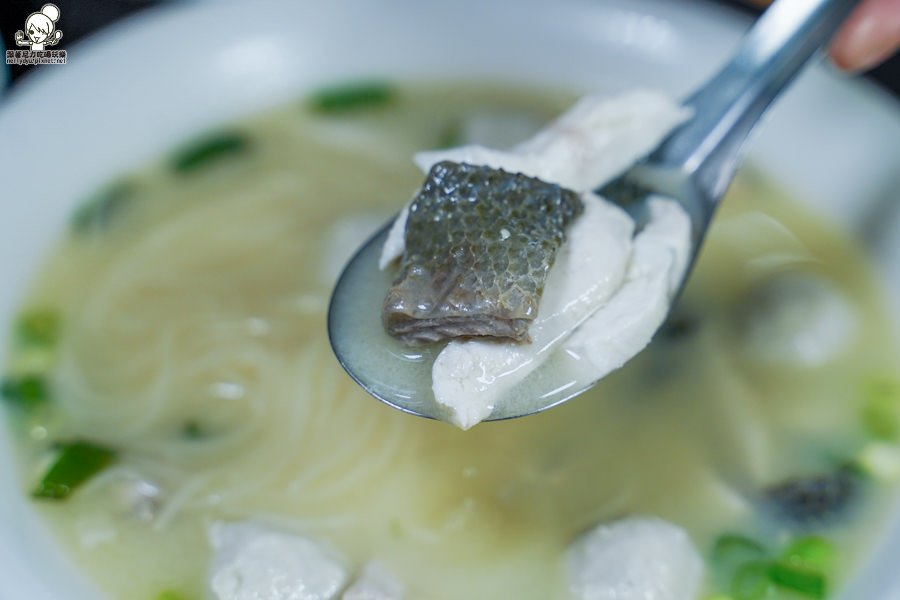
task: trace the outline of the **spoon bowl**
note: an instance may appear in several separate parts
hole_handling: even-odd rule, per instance
[[[386,240],[393,221],[390,221],[369,239],[349,262],[340,276],[330,303],[328,315],[328,333],[333,350],[343,368],[368,393],[392,407],[416,416],[445,420],[450,416],[448,410],[437,402],[431,393],[431,365],[441,349],[441,344],[412,348],[405,346],[385,333],[381,319],[381,300],[391,284],[393,275],[378,268],[379,253]],[[557,405],[581,393],[585,388],[577,384],[577,378],[573,375],[566,381],[555,381],[554,372],[540,369],[516,387],[516,397],[506,399],[495,406],[487,421],[508,419],[542,411]],[[360,303],[359,299],[374,289],[381,292],[374,302]],[[522,390],[543,389],[541,394],[521,395]]]
[[[683,103],[693,111],[693,118],[670,134],[651,155],[597,192],[622,206],[633,215],[639,215],[649,195],[661,195],[676,199],[690,217],[692,233],[689,273],[717,207],[739,165],[747,137],[774,100],[830,38],[856,4],[858,0],[779,0],[766,11],[744,38],[733,57],[714,77]],[[343,270],[332,295],[328,318],[328,329],[331,345],[342,367],[369,393],[392,407],[414,415],[446,420],[449,411],[435,400],[431,391],[431,365],[440,349],[437,344],[409,349],[386,334],[381,325],[381,301],[391,285],[391,275],[378,269],[378,259],[390,228],[390,222],[364,244]],[[497,402],[487,420],[498,420],[528,415],[554,407],[584,392],[597,382],[577,376],[571,358],[551,357]]]

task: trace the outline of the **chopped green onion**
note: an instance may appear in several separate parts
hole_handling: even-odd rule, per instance
[[[46,382],[43,377],[32,375],[26,375],[26,376],[11,378],[5,378],[0,386],[0,394],[5,401],[14,406],[25,409],[29,409],[44,403],[49,399],[49,394]]]
[[[310,98],[310,104],[313,108],[323,112],[341,112],[382,105],[392,100],[395,96],[395,92],[392,86],[386,82],[376,81],[362,81],[351,83],[341,84],[327,87],[313,93]]]
[[[194,141],[176,153],[171,160],[173,169],[180,173],[191,173],[229,156],[245,152],[251,145],[245,136],[229,131],[224,131],[211,134]]]
[[[764,555],[766,551],[765,546],[759,542],[749,537],[738,534],[725,534],[718,538],[713,549],[713,556],[717,559],[725,558],[735,553],[750,554],[756,557]]]
[[[824,575],[816,570],[783,562],[776,562],[769,565],[768,575],[772,582],[779,586],[811,598],[820,599],[824,598],[826,594],[826,580]]]
[[[722,565],[729,565],[733,567],[738,563],[753,559],[762,558],[766,553],[766,549],[764,545],[757,541],[749,537],[737,534],[726,534],[719,537],[715,543],[712,554],[714,561]]]
[[[867,383],[864,393],[865,401],[862,413],[862,420],[865,430],[872,436],[878,439],[893,441],[900,439],[900,382],[889,378],[877,378]]]
[[[721,536],[715,542],[711,555],[711,562],[714,567],[713,572],[715,579],[720,586],[727,586],[729,582],[733,583],[738,577],[739,568],[748,562],[758,561],[766,557],[767,549],[763,544],[747,536],[729,533]]]
[[[769,573],[770,563],[766,561],[753,560],[742,564],[737,570],[732,580],[731,595],[737,600],[759,600],[766,597],[772,589]]]
[[[55,344],[59,338],[61,319],[59,312],[55,309],[48,307],[39,307],[28,310],[19,317],[17,325],[19,339],[23,344],[49,346]]]
[[[833,567],[836,555],[836,550],[833,543],[820,536],[807,536],[796,539],[788,545],[783,554],[783,558],[788,564],[827,571]]]
[[[184,438],[191,440],[197,440],[205,437],[204,433],[199,424],[195,421],[189,421],[183,426],[182,430],[182,434]]]
[[[462,141],[462,130],[460,124],[456,119],[447,123],[440,133],[437,148],[449,148],[459,146]]]
[[[162,592],[157,596],[155,600],[185,600],[185,597],[177,593],[170,590],[167,590]]]
[[[116,459],[117,453],[110,449],[84,441],[78,441],[61,446],[60,455],[44,476],[33,494],[34,497],[58,500],[65,499],[80,485],[112,463]]]
[[[91,198],[81,204],[74,214],[72,221],[72,226],[75,231],[81,233],[105,229],[122,211],[130,202],[137,190],[137,185],[130,181],[122,180],[114,183],[104,188]]]

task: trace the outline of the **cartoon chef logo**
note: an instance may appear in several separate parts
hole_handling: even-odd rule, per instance
[[[16,44],[20,46],[30,46],[30,51],[44,51],[46,46],[56,45],[62,37],[62,32],[56,29],[55,24],[60,16],[60,10],[56,5],[49,3],[43,6],[40,11],[30,14],[27,18],[25,24],[25,31],[20,30],[15,33]]]

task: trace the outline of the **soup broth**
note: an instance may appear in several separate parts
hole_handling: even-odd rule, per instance
[[[858,248],[750,170],[739,177],[725,200],[693,276],[672,317],[647,350],[584,395],[539,415],[481,425],[470,431],[402,414],[367,396],[341,369],[329,348],[325,327],[326,304],[340,268],[356,246],[405,202],[423,178],[409,159],[414,151],[483,136],[507,144],[523,138],[571,103],[571,96],[521,89],[457,86],[378,88],[379,94],[324,95],[247,119],[182,147],[160,162],[113,183],[80,209],[24,301],[4,389],[21,458],[21,485],[76,564],[113,598],[152,600],[168,589],[186,600],[208,598],[209,525],[216,521],[251,520],[328,544],[354,571],[375,558],[404,584],[410,599],[514,598],[540,600],[569,598],[562,558],[574,540],[589,527],[628,515],[658,516],[684,528],[707,562],[705,593],[731,593],[737,571],[720,557],[728,539],[758,542],[765,560],[778,562],[792,543],[815,536],[836,552],[833,564],[815,567],[827,577],[829,596],[859,563],[888,512],[898,468],[896,350],[880,291]],[[813,519],[783,514],[784,484],[845,473],[848,491]],[[83,480],[48,489],[47,471],[79,440],[96,466]],[[813,309],[791,309],[794,296],[823,306],[824,333]],[[797,590],[774,582],[773,597],[794,598]]]

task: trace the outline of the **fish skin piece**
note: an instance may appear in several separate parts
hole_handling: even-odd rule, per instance
[[[383,322],[388,333],[408,345],[420,345],[450,338],[486,337],[529,342],[528,327],[536,316],[547,276],[566,237],[566,229],[584,210],[580,195],[555,184],[489,167],[444,161],[434,165],[409,209],[406,224],[404,253],[398,274],[383,304]]]

